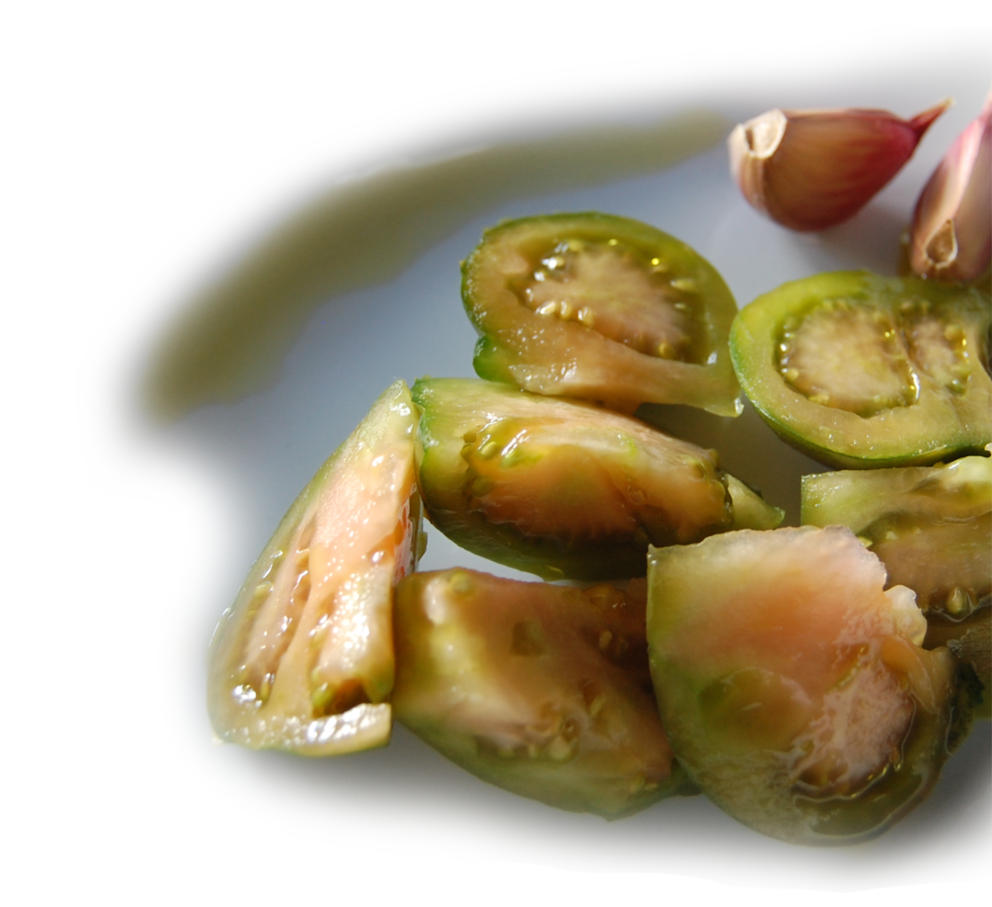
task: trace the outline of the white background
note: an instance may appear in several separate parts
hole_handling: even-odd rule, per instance
[[[934,102],[943,97],[938,60],[992,46],[992,14],[986,4],[832,2],[713,5],[657,2],[315,3],[39,3],[0,13],[0,269],[4,318],[4,488],[3,717],[0,900],[11,905],[93,897],[103,903],[166,903],[181,899],[286,904],[357,899],[383,904],[417,892],[466,903],[535,894],[571,903],[635,896],[670,904],[710,896],[778,898],[822,902],[839,895],[791,874],[784,891],[776,879],[793,858],[784,848],[767,864],[768,888],[735,889],[734,861],[714,851],[712,874],[684,876],[663,860],[641,866],[571,865],[556,844],[510,861],[438,826],[427,794],[419,812],[391,812],[387,797],[355,793],[337,813],[323,800],[309,808],[296,787],[287,803],[265,787],[266,769],[238,767],[232,784],[221,748],[206,749],[206,718],[188,713],[199,679],[182,673],[213,615],[190,616],[190,604],[225,595],[215,563],[231,559],[229,487],[132,425],[125,411],[145,348],[175,304],[269,223],[323,184],[423,157],[550,116],[580,119],[655,96],[745,90],[772,95],[777,86],[820,85],[865,62],[932,69]],[[978,869],[899,892],[847,892],[840,896],[947,901],[983,877]]]

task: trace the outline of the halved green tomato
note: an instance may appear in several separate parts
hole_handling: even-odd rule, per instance
[[[531,392],[591,400],[631,413],[641,403],[675,403],[696,406],[726,417],[741,413],[740,394],[727,351],[727,338],[737,303],[717,271],[685,243],[639,221],[598,213],[577,213],[531,217],[505,222],[487,231],[482,241],[462,265],[462,296],[467,313],[480,335],[473,364],[479,377],[515,384]]]
[[[397,718],[451,760],[490,783],[560,808],[617,817],[640,809],[667,795],[688,791],[684,774],[674,761],[652,696],[644,633],[644,579],[622,586],[599,585],[585,589],[500,578],[476,571],[455,569],[409,576],[397,585],[395,619],[397,670],[392,702]]]
[[[662,721],[679,761],[704,793],[741,822],[768,835],[795,842],[832,843],[877,833],[917,803],[931,788],[946,757],[957,681],[955,660],[946,649],[922,649],[926,622],[909,589],[897,585],[885,591],[885,566],[846,528],[799,527],[762,531],[742,530],[711,537],[695,545],[653,549],[649,556],[647,626],[651,669]]]
[[[413,385],[413,399],[422,411],[419,428],[418,469],[425,510],[432,523],[459,545],[485,557],[547,578],[599,579],[645,575],[647,545],[693,541],[734,525],[734,501],[739,501],[748,518],[778,522],[782,515],[739,482],[730,493],[713,451],[670,437],[636,419],[588,404],[530,394],[508,385],[472,379],[420,379]]]
[[[420,547],[420,507],[415,481],[414,442],[416,415],[407,386],[398,380],[376,402],[360,425],[325,463],[295,501],[250,572],[233,606],[225,612],[215,633],[210,652],[208,703],[213,726],[221,738],[255,748],[280,748],[306,755],[325,755],[362,749],[387,743],[392,723],[388,698],[393,686],[392,605],[394,582],[415,567]]]
[[[943,285],[916,279],[887,278],[865,272],[834,272],[788,283],[754,300],[736,316],[730,338],[731,357],[744,392],[771,427],[786,440],[820,461],[834,466],[867,467],[924,464],[966,453],[976,453],[992,440],[992,380],[989,373],[989,338],[992,310],[989,294],[974,287]]]

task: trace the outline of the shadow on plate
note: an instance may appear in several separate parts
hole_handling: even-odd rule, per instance
[[[189,300],[153,351],[142,391],[143,408],[157,418],[174,419],[205,403],[230,400],[256,389],[271,377],[312,311],[338,294],[387,281],[471,216],[503,200],[663,169],[723,140],[729,129],[728,121],[715,113],[699,110],[674,115],[649,125],[574,130],[545,139],[527,139],[474,150],[446,160],[403,167],[331,188],[274,230],[219,279]]]

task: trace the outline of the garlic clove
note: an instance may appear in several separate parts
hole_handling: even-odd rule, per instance
[[[982,276],[989,267],[992,256],[992,93],[982,111],[954,141],[924,187],[917,201],[910,228],[909,263],[913,272],[921,276],[951,281],[970,281]]]
[[[781,225],[800,231],[822,230],[850,218],[887,184],[910,158],[926,130],[951,104],[947,100],[905,121],[888,111],[870,109],[788,110],[773,109],[736,127],[728,138],[731,171],[748,203]]]

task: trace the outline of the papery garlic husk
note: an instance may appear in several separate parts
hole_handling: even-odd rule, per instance
[[[871,109],[793,110],[774,109],[735,127],[728,140],[731,171],[748,203],[782,225],[798,231],[822,230],[849,219],[895,176],[912,155],[926,130],[949,107],[949,100],[906,120],[886,111]]]
[[[921,276],[951,281],[970,281],[981,277],[989,268],[992,257],[992,94],[982,111],[955,140],[931,176],[918,198],[910,227],[909,264],[913,272]]]

